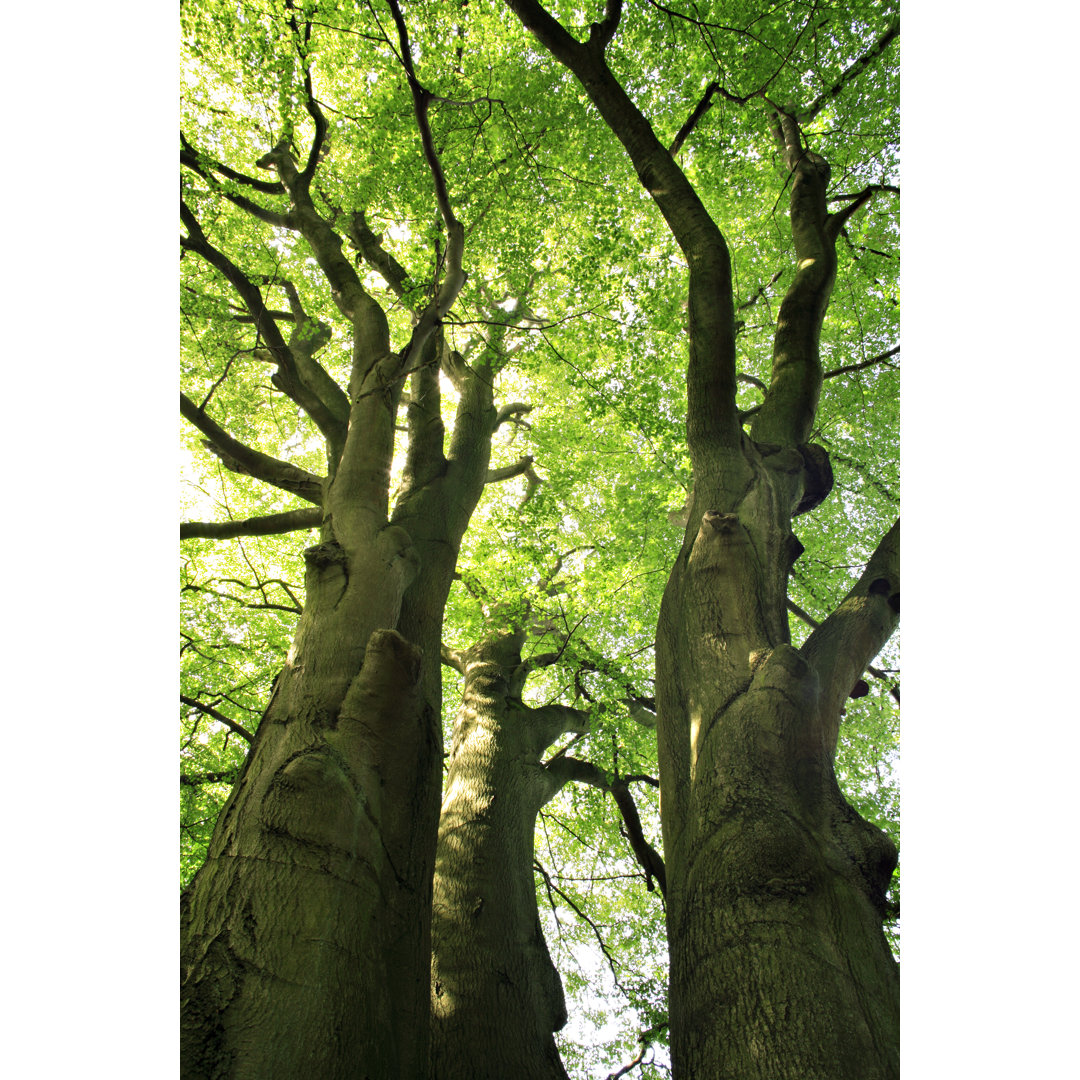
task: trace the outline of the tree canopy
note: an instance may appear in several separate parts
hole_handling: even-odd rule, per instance
[[[530,723],[558,708],[566,724],[538,754],[560,785],[537,809],[532,878],[545,943],[564,986],[569,1022],[555,1038],[569,1076],[668,1075],[667,955],[657,752],[656,631],[665,588],[693,512],[695,417],[706,412],[686,365],[703,305],[667,178],[632,159],[590,88],[532,30],[535,4],[184,0],[181,129],[181,386],[182,392],[181,885],[187,887],[206,860],[212,835],[295,652],[314,574],[331,563],[327,518],[343,523],[350,503],[327,493],[344,484],[351,443],[384,423],[367,405],[387,400],[384,493],[367,494],[381,465],[356,464],[355,490],[407,536],[378,573],[433,563],[423,543],[451,549],[445,598],[412,599],[404,577],[401,623],[374,621],[357,648],[382,626],[424,625],[422,691],[441,708],[441,762],[464,744],[469,657],[500,635],[515,635],[520,685],[508,698]],[[546,9],[575,41],[598,42],[606,65],[719,229],[729,251],[737,427],[768,448],[780,443],[786,333],[781,307],[803,268],[795,176],[804,159],[828,162],[824,203],[835,226],[835,279],[818,311],[820,384],[797,445],[816,445],[828,459],[832,492],[795,518],[799,553],[785,582],[790,643],[798,649],[854,589],[899,512],[899,18],[893,2],[689,4],[636,0],[583,10],[561,2]],[[898,635],[894,635],[852,686],[838,726],[835,774],[846,803],[898,844]],[[883,925],[899,955],[899,870],[889,884]],[[457,469],[474,477],[431,505],[421,501]]]

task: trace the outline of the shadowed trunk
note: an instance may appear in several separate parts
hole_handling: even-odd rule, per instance
[[[567,1016],[560,977],[549,956],[539,920],[533,871],[533,842],[536,814],[566,781],[540,763],[542,752],[564,732],[584,730],[588,714],[561,706],[531,709],[519,700],[527,671],[520,658],[523,634],[509,633],[491,637],[464,653],[465,691],[457,722],[440,821],[434,887],[432,946],[433,1075],[440,1080],[500,1080],[511,1077],[533,1080],[566,1080],[552,1033],[564,1026]]]

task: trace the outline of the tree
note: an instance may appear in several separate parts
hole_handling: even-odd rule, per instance
[[[885,519],[895,506],[895,15],[891,10],[726,8],[722,19],[667,6],[608,4],[602,19],[574,33],[532,0],[508,4],[553,59],[526,49],[520,25],[503,5],[353,8],[287,1],[226,11],[209,2],[184,7],[190,62],[181,153],[186,387],[181,410],[229,478],[228,522],[186,522],[185,710],[226,733],[201,745],[189,720],[184,778],[191,860],[206,860],[184,892],[184,1067],[186,1076],[454,1076],[471,1055],[495,1076],[508,1060],[495,1018],[521,1032],[514,1072],[565,1075],[551,1032],[562,1025],[562,988],[538,922],[537,896],[570,904],[618,969],[589,905],[539,863],[532,884],[532,820],[555,791],[575,779],[593,793],[573,811],[611,859],[630,859],[645,922],[660,915],[654,882],[666,893],[672,1066],[676,1076],[894,1076],[897,972],[881,924],[895,914],[894,843],[856,811],[889,823],[892,672],[870,667],[899,621],[898,529]],[[655,773],[642,704],[656,708],[664,861],[649,841],[626,779]],[[440,824],[444,657],[462,673],[464,690]],[[637,1065],[665,1025],[655,977],[629,987],[614,974],[643,1034]],[[282,538],[252,557],[244,539],[318,528],[298,583]],[[273,631],[241,661],[240,606]],[[221,541],[237,545],[247,569],[205,574]],[[540,599],[548,609],[523,660],[523,617]],[[576,570],[554,592],[550,561],[574,557]],[[642,691],[656,619],[655,695]],[[261,484],[305,500],[307,509],[268,498]],[[540,678],[531,705],[520,697],[529,670]],[[774,208],[787,191],[790,240]],[[292,636],[276,678],[269,658]],[[231,782],[220,813],[211,791]],[[769,300],[786,276],[776,320]],[[689,342],[685,382],[675,356]],[[491,754],[478,730],[499,733]]]
[[[899,1075],[899,989],[897,969],[880,928],[896,854],[891,841],[848,807],[834,779],[833,766],[842,703],[899,623],[899,521],[882,539],[857,584],[800,649],[791,647],[787,608],[788,576],[802,549],[792,530],[791,519],[818,506],[833,486],[828,454],[812,437],[823,374],[818,341],[836,276],[836,243],[846,223],[883,185],[869,185],[828,212],[829,162],[805,143],[797,104],[775,104],[764,86],[758,92],[772,108],[779,156],[790,175],[791,228],[798,269],[779,310],[769,387],[746,432],[736,402],[735,312],[729,246],[684,173],[613,75],[604,54],[623,16],[621,0],[612,0],[581,43],[534,0],[508,0],[528,28],[576,77],[623,146],[688,260],[688,441],[694,476],[687,530],[665,592],[657,635],[657,693],[662,814],[670,887],[668,934],[672,963],[669,1004],[674,1069],[684,1075],[827,1077]],[[899,31],[893,23],[845,76],[882,52]],[[800,117],[813,119],[814,103]]]

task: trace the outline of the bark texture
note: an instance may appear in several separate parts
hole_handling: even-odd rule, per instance
[[[522,633],[502,633],[487,639],[463,654],[465,690],[453,742],[439,829],[434,888],[431,977],[433,1076],[441,1080],[566,1080],[553,1035],[567,1020],[561,980],[550,958],[539,921],[533,872],[533,842],[536,814],[567,779],[544,766],[540,756],[565,731],[584,731],[588,714],[561,706],[529,708],[519,699],[528,669],[521,661]]]

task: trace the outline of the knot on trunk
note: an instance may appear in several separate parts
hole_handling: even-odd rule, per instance
[[[742,560],[739,556],[745,556],[750,548],[749,538],[745,528],[737,515],[716,510],[707,510],[702,517],[700,526],[690,552],[688,565],[690,570],[695,573],[720,571],[728,577],[737,575]]]
[[[325,569],[334,565],[344,565],[346,558],[345,551],[337,541],[333,540],[305,549],[303,555],[306,564],[313,569]]]

